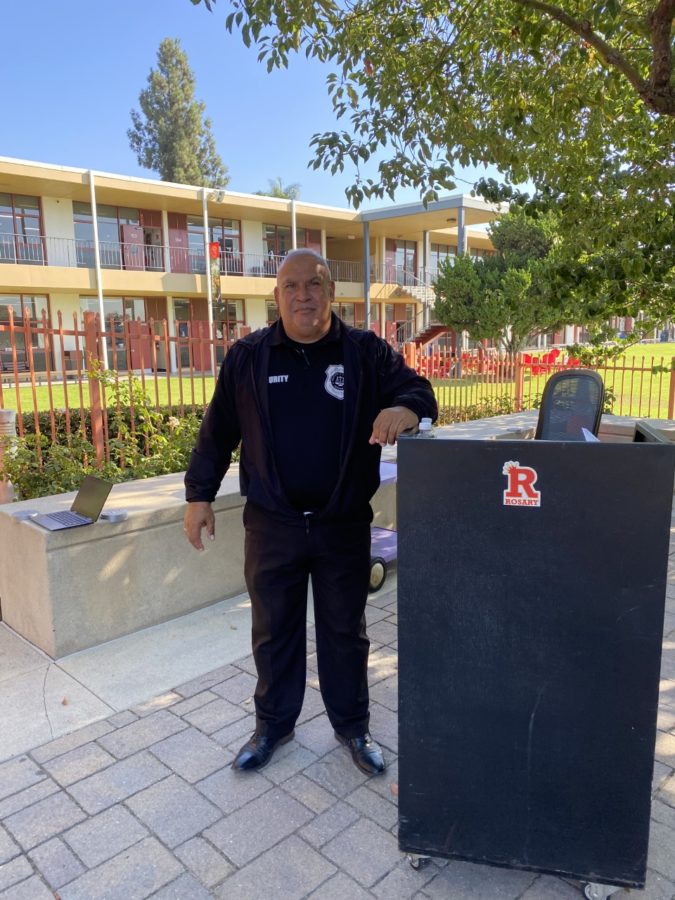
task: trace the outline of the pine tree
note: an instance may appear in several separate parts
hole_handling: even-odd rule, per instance
[[[151,69],[148,78],[148,85],[139,95],[140,112],[132,109],[131,114],[133,126],[127,133],[131,148],[135,152],[140,165],[158,173],[163,181],[223,188],[229,181],[226,168],[216,150],[210,120],[204,117],[205,104],[194,99],[195,78],[178,39],[165,38],[161,43],[157,55],[157,69]]]

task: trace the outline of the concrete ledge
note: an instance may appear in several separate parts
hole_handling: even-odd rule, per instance
[[[181,530],[184,509],[183,472],[114,486],[105,509],[127,509],[129,519],[117,524],[100,521],[91,526],[50,533],[30,521],[18,521],[13,514],[27,508],[47,512],[71,507],[73,493],[0,506],[0,616],[8,626],[55,659],[167,621],[244,592],[242,502],[235,466],[225,478],[213,507],[216,515],[216,539],[200,554],[188,545]],[[435,435],[442,439],[527,439],[533,436],[538,414],[535,410],[436,428]],[[384,528],[396,529],[396,448],[384,448],[381,487],[373,499],[374,524]],[[632,440],[635,418],[604,415],[599,436],[604,440]],[[657,429],[675,441],[675,421],[647,420]]]
[[[101,520],[90,526],[51,533],[30,521],[18,521],[12,513],[28,508],[44,512],[70,508],[74,493],[0,506],[0,545],[3,549],[0,565],[0,609],[4,622],[54,659],[167,620],[244,591],[242,505],[236,473],[228,473],[214,506],[216,517],[216,540],[199,554],[186,541],[181,527],[184,508],[182,473],[115,485],[105,508],[122,508],[128,511],[128,520],[115,525]]]
[[[105,509],[126,509],[128,520],[114,525],[103,520],[86,527],[50,532],[28,520],[20,521],[13,514],[26,509],[48,512],[69,508],[75,495],[70,493],[0,506],[0,616],[8,626],[55,659],[169,620],[246,591],[243,573],[244,532],[242,522],[243,499],[239,493],[238,469],[234,465],[224,480],[214,505],[217,538],[200,554],[186,542],[182,528],[184,509],[183,473],[114,485]],[[384,473],[383,484],[373,500],[376,522],[384,527],[395,528],[395,467]]]

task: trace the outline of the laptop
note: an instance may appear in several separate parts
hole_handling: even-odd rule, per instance
[[[51,531],[66,529],[91,524],[97,520],[101,512],[113,484],[91,475],[87,475],[81,484],[70,510],[32,516],[32,521]]]

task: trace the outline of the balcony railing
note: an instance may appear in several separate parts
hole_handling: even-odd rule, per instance
[[[204,275],[207,271],[204,250],[195,248],[109,241],[99,241],[100,268],[134,271],[165,272]],[[96,265],[94,241],[35,235],[1,234],[0,239],[0,263],[43,265],[94,269]],[[220,255],[220,269],[222,277],[241,276],[275,278],[284,255],[265,254],[223,250]],[[408,290],[414,295],[424,286],[428,287],[436,275],[436,271],[415,273],[394,263],[370,264],[370,283],[395,284]],[[328,263],[334,281],[362,283],[364,278],[364,266],[362,261],[329,259]]]

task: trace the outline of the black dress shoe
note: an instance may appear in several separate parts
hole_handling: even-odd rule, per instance
[[[253,734],[251,738],[239,751],[232,764],[232,768],[238,771],[260,770],[269,763],[275,750],[280,746],[290,741],[294,736],[294,730],[287,735],[275,740],[270,738],[266,735]]]
[[[380,774],[386,769],[381,748],[373,740],[368,732],[361,736],[350,738],[345,737],[335,732],[336,739],[350,750],[355,765],[363,772],[368,775]]]

